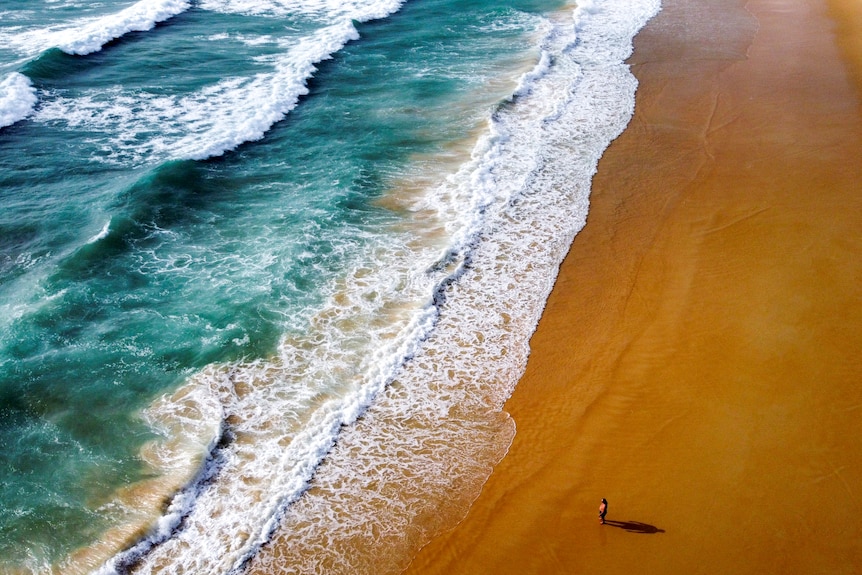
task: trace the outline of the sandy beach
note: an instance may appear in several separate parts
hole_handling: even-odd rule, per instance
[[[862,26],[857,2],[816,0],[665,0],[662,12],[637,36],[631,66],[640,83],[634,120],[600,160],[587,226],[575,239],[533,340],[528,370],[506,407],[518,426],[515,441],[463,521],[421,550],[408,574],[725,573],[862,573],[862,214]],[[609,500],[608,524],[600,526],[596,513],[602,496]]]

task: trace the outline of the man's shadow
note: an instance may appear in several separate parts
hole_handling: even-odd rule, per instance
[[[652,525],[634,521],[620,521],[606,520],[604,524],[607,525],[620,528],[633,533],[653,534],[658,533],[665,533],[665,530],[664,530]]]

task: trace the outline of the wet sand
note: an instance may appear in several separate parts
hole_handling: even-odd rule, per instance
[[[859,573],[862,569],[862,152],[860,10],[855,0],[762,0],[665,0],[663,10],[636,38],[632,69],[640,81],[634,120],[600,160],[587,225],[574,241],[535,336],[527,372],[506,407],[519,427],[513,444],[461,524],[433,540],[414,560],[408,574],[727,573]],[[599,525],[597,511],[601,497],[609,499],[609,525]]]

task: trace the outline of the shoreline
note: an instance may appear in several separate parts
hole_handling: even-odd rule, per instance
[[[506,407],[518,427],[514,443],[459,526],[437,537],[415,557],[406,574],[552,573],[611,572],[749,572],[852,572],[862,559],[862,531],[857,520],[862,482],[861,362],[855,357],[862,341],[860,199],[862,128],[859,98],[859,57],[853,57],[858,18],[829,19],[856,10],[848,2],[813,0],[700,1],[696,5],[666,0],[662,11],[638,34],[630,64],[640,82],[633,121],[599,161],[587,224],[572,245],[533,339],[528,367]],[[596,515],[600,498],[608,497],[610,525],[599,526]]]
[[[616,2],[583,22],[576,37],[572,21],[580,13],[561,13],[541,22],[542,41],[529,75],[518,78],[519,103],[499,102],[455,173],[445,177],[446,185],[425,190],[430,200],[416,203],[434,215],[439,207],[462,206],[462,215],[446,207],[446,225],[463,222],[463,229],[451,228],[452,237],[466,243],[429,271],[451,274],[435,291],[433,328],[358,420],[340,429],[337,440],[320,463],[307,490],[280,515],[278,528],[248,563],[248,573],[300,572],[401,573],[417,551],[434,535],[456,524],[467,512],[495,465],[503,458],[515,429],[503,406],[527,366],[528,339],[540,317],[559,265],[586,218],[590,180],[603,150],[628,125],[637,82],[620,60],[630,53],[630,37],[657,11],[658,0],[646,0],[635,4]],[[627,40],[614,50],[602,51],[604,36],[611,30]],[[578,154],[564,154],[573,139],[579,142]]]

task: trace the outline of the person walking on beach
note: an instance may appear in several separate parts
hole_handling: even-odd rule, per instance
[[[607,513],[608,509],[608,503],[606,499],[602,498],[599,509],[600,524],[605,524],[605,517]]]

